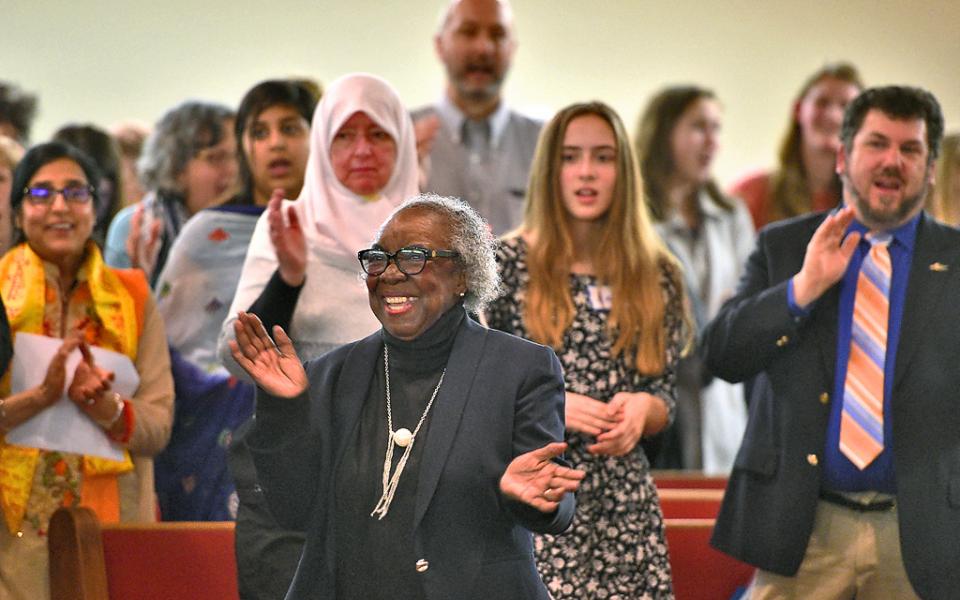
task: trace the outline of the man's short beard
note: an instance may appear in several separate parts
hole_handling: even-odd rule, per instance
[[[499,95],[501,87],[500,82],[496,82],[479,89],[469,89],[465,86],[455,84],[458,94],[467,101],[477,103],[484,103],[496,99]]]
[[[878,213],[870,207],[869,199],[862,196],[851,180],[847,172],[843,172],[841,178],[844,189],[849,191],[856,206],[859,218],[863,224],[872,230],[888,230],[904,224],[913,214],[918,205],[922,205],[928,193],[929,183],[925,177],[921,190],[915,195],[905,197],[895,212],[888,214]]]
[[[474,103],[485,103],[493,100],[499,98],[504,78],[495,79],[488,84],[479,89],[468,86],[464,81],[465,77],[460,77],[461,73],[448,72],[448,77],[457,93],[460,97],[469,102]]]

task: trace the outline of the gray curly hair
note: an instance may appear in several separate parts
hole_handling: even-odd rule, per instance
[[[224,121],[235,118],[233,111],[224,105],[195,101],[187,101],[168,111],[159,121],[145,143],[137,168],[141,181],[148,190],[158,189],[169,192],[182,193],[178,178],[188,163],[200,150],[217,145],[223,138],[232,134]]]
[[[451,249],[459,253],[459,261],[465,273],[467,290],[463,300],[466,310],[478,313],[500,293],[500,279],[495,257],[498,244],[485,220],[471,207],[465,202],[457,198],[440,196],[435,194],[425,193],[410,198],[394,210],[377,231],[377,239],[381,238],[385,228],[397,214],[413,208],[428,210],[443,216],[451,224]]]

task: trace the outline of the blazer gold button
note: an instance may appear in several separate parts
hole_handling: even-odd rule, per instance
[[[829,401],[829,394],[826,392],[822,392],[819,397],[819,400],[821,404],[827,404]]]
[[[785,335],[783,336],[782,336],[776,340],[776,344],[778,347],[782,347],[786,345],[789,341],[789,337]]]
[[[817,466],[818,464],[818,458],[816,454],[808,454],[806,458],[807,458],[807,462],[812,466]]]
[[[421,573],[427,571],[429,568],[429,562],[424,559],[419,559],[415,564],[416,571]]]

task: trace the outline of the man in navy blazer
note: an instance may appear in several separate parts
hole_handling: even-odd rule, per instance
[[[891,86],[866,90],[846,108],[836,168],[843,182],[844,206],[831,213],[800,217],[768,226],[760,234],[739,289],[705,330],[700,348],[714,374],[732,382],[754,378],[749,420],[715,527],[712,545],[759,568],[750,591],[752,598],[957,598],[960,593],[960,330],[956,316],[960,289],[960,231],[941,225],[922,212],[943,131],[943,118],[936,98],[921,89]],[[891,271],[885,361],[882,368],[882,452],[860,469],[839,449],[839,434],[851,340],[857,279],[873,235],[892,233],[889,249]]]

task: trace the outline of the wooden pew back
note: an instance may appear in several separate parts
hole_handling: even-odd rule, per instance
[[[724,492],[720,489],[667,488],[658,490],[658,494],[664,518],[700,518],[713,519],[717,517]]]
[[[655,484],[658,489],[690,488],[695,489],[725,489],[727,482],[727,477],[720,475],[707,475],[700,471],[682,470],[653,470],[651,474]]]
[[[666,518],[665,527],[672,573],[675,596],[678,600],[726,600],[740,587],[745,587],[753,576],[754,568],[710,547],[709,541],[714,525],[714,519],[674,519]]]
[[[141,600],[204,600],[212,598],[228,600],[238,598],[234,544],[234,524],[230,522],[124,524],[99,524],[92,512],[84,508],[59,509],[51,519],[50,534],[51,600],[123,600],[134,598]]]

